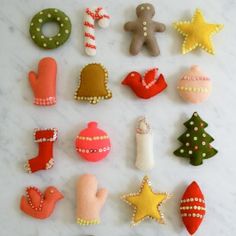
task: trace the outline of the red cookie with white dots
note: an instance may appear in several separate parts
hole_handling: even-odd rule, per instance
[[[106,132],[98,128],[98,126],[97,122],[88,122],[88,127],[80,132],[76,139],[75,143],[77,152],[78,152],[81,157],[90,162],[96,162],[101,160],[105,158],[109,153],[111,148],[111,144],[110,139]]]
[[[182,197],[180,207],[180,211],[182,218],[184,224],[186,228],[190,235],[193,235],[197,230],[202,222],[203,219],[206,212],[206,208],[204,196],[197,182],[193,181],[186,189]]]

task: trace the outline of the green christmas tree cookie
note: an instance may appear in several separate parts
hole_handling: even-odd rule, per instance
[[[190,164],[197,166],[197,165],[201,165],[203,163],[203,159],[207,159],[217,154],[217,150],[213,148],[213,147],[209,144],[215,140],[204,130],[208,125],[208,124],[201,119],[197,112],[194,112],[191,118],[191,119],[184,123],[184,124],[187,129],[188,130],[177,139],[182,143],[182,146],[175,151],[174,153],[175,155],[180,157],[189,158],[190,160]]]

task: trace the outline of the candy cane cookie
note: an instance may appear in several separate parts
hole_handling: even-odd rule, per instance
[[[84,27],[84,34],[85,42],[84,47],[85,45],[85,51],[87,55],[92,56],[96,55],[96,50],[95,31],[95,21],[98,21],[98,25],[102,28],[105,28],[109,26],[110,21],[110,17],[107,13],[105,9],[101,7],[96,7],[92,8],[87,8],[85,12],[84,19],[84,23],[83,21]]]

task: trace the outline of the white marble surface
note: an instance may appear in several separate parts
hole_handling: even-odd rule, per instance
[[[236,232],[236,201],[235,140],[236,128],[235,124],[236,90],[235,70],[236,50],[236,2],[232,0],[206,0],[191,1],[187,0],[171,1],[161,0],[151,1],[157,8],[156,19],[167,24],[167,32],[157,35],[161,51],[161,57],[152,58],[144,51],[134,58],[127,54],[131,36],[123,31],[124,21],[135,19],[135,8],[138,2],[133,0],[100,1],[58,0],[49,1],[45,0],[1,0],[0,15],[0,70],[1,74],[0,85],[0,153],[1,157],[0,172],[0,236],[17,236],[49,236],[53,235],[72,236],[92,234],[98,236],[112,235],[117,236],[154,236],[187,235],[179,215],[178,208],[179,201],[186,186],[191,180],[197,180],[205,194],[207,205],[207,213],[205,219],[196,235],[233,236]],[[139,115],[146,115],[152,123],[155,135],[154,147],[156,162],[155,168],[149,173],[155,190],[166,191],[174,195],[162,208],[166,218],[166,224],[162,225],[149,221],[130,228],[131,208],[120,200],[121,194],[137,190],[140,182],[144,174],[134,168],[135,148],[134,123]],[[182,124],[195,110],[209,123],[208,131],[215,139],[214,146],[219,150],[219,154],[199,167],[193,167],[184,160],[174,156],[171,152],[180,145],[176,138],[185,130]],[[29,37],[28,28],[31,17],[40,10],[49,7],[56,7],[66,12],[71,18],[73,25],[73,31],[69,40],[64,46],[52,51],[41,50],[33,44]],[[96,174],[101,186],[107,187],[110,193],[107,203],[102,212],[102,224],[94,227],[81,227],[75,224],[75,185],[77,177],[86,172]],[[209,22],[225,24],[225,28],[213,38],[217,53],[214,57],[199,50],[184,56],[180,54],[182,38],[171,26],[172,22],[181,19],[190,19],[196,7],[201,8]],[[95,106],[79,103],[73,100],[74,91],[77,85],[80,68],[85,64],[94,61],[104,63],[110,73],[110,86],[114,96],[111,100],[102,102]],[[58,61],[58,102],[56,106],[45,108],[32,105],[33,96],[27,78],[28,71],[37,67],[38,60],[46,56],[52,56]],[[76,133],[91,120],[97,120],[102,128],[108,132],[112,138],[112,150],[108,159],[96,164],[87,163],[78,158],[73,146]],[[27,185],[35,185],[42,189],[49,185],[55,185],[64,192],[65,199],[58,204],[54,213],[50,219],[42,221],[28,217],[19,210],[19,200]],[[206,103],[199,105],[188,105],[179,98],[175,89],[177,78],[192,64],[199,64],[212,79],[214,88],[212,96]],[[146,68],[157,66],[166,76],[169,86],[167,91],[149,101],[143,101],[136,99],[129,89],[120,85],[122,79],[131,69],[144,72]],[[54,146],[56,164],[53,169],[29,175],[23,171],[23,163],[30,157],[37,153],[37,146],[33,141],[33,131],[34,127],[59,127],[59,140]],[[97,30],[98,54],[93,58],[85,56],[83,51],[82,16],[85,7],[98,4],[105,6],[113,18],[109,30]]]

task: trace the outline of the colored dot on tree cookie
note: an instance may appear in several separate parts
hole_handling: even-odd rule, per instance
[[[211,37],[212,39],[212,35],[218,32],[223,28],[223,24],[215,24],[206,22],[203,15],[202,11],[198,9],[196,9],[196,10],[193,17],[191,21],[179,21],[174,23],[173,25],[176,30],[181,34],[184,36],[184,41],[182,47],[182,53],[185,54],[193,50],[198,47],[202,48],[202,49],[211,54],[214,54],[215,52],[212,42]]]
[[[177,89],[179,93],[179,94],[183,99],[184,100],[191,103],[199,103],[203,102],[208,99],[211,93],[212,87],[212,83],[208,76],[204,74],[201,70],[199,66],[193,65],[195,66],[191,66],[190,70],[183,74],[178,82]]]
[[[33,17],[30,23],[30,27],[29,31],[32,39],[36,45],[42,48],[47,49],[53,49],[58,47],[65,43],[68,39],[70,35],[71,31],[71,23],[69,17],[63,12],[58,9],[53,8],[49,8],[40,11]],[[56,35],[52,37],[48,37],[43,34],[42,29],[43,25],[49,22],[54,22],[58,25],[59,29],[59,31]]]

